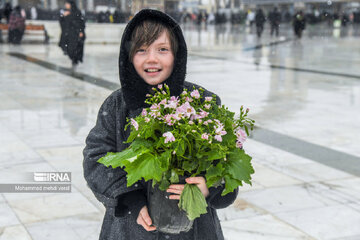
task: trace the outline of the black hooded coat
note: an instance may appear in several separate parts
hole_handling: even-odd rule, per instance
[[[224,186],[209,189],[210,194],[206,199],[208,205],[207,214],[202,215],[194,221],[192,229],[188,233],[172,234],[166,234],[156,231],[148,232],[136,222],[140,209],[147,204],[147,189],[151,186],[150,182],[140,181],[130,187],[126,187],[126,172],[120,168],[108,168],[96,161],[108,152],[119,152],[127,148],[128,144],[123,143],[129,135],[130,127],[125,132],[126,118],[135,117],[141,113],[143,107],[147,107],[144,102],[146,95],[153,86],[148,85],[137,73],[128,58],[130,46],[131,34],[135,27],[142,21],[146,19],[155,19],[164,23],[171,27],[174,31],[179,43],[179,49],[175,58],[173,72],[164,82],[170,86],[171,95],[179,95],[184,88],[192,90],[194,85],[197,89],[199,86],[185,81],[187,57],[187,47],[180,26],[169,16],[157,10],[144,9],[139,12],[128,24],[122,37],[119,60],[119,70],[121,89],[114,91],[104,102],[99,111],[95,127],[91,130],[86,140],[86,146],[83,152],[84,156],[83,166],[84,170],[84,176],[90,188],[98,200],[104,204],[106,211],[99,239],[104,240],[157,240],[164,239],[219,240],[224,239],[216,209],[224,208],[233,203],[237,196],[238,189],[222,197],[221,192]],[[203,96],[213,96],[211,92],[205,91]],[[217,98],[218,105],[221,99]]]

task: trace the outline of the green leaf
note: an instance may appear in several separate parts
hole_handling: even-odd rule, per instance
[[[190,172],[194,170],[198,167],[198,165],[195,161],[189,160],[191,161],[184,161],[182,164],[182,168],[186,171]]]
[[[180,139],[177,143],[175,148],[176,152],[176,155],[181,156],[183,156],[185,152],[186,148],[185,150],[185,143],[184,141]]]
[[[221,179],[223,174],[224,168],[222,165],[222,163],[218,163],[216,166],[212,165],[209,168],[206,172],[205,176],[207,180],[207,185],[209,184],[208,188],[209,187],[213,185],[212,184],[216,182],[219,178]]]
[[[225,167],[225,172],[232,176],[233,178],[238,180],[239,181],[243,181],[249,184],[251,184],[251,176],[254,172],[254,170],[251,164],[251,157],[244,152],[244,150],[240,149],[237,148],[236,150],[228,155],[227,160]]]
[[[175,170],[173,169],[172,168],[171,173],[170,182],[173,183],[178,183],[179,181],[179,177]]]
[[[167,170],[169,167],[171,156],[171,151],[169,150],[167,151],[166,151],[159,155],[158,159],[159,159],[161,166],[162,169]]]
[[[132,129],[128,138],[124,143],[129,143],[133,142],[136,137],[137,137],[138,133],[138,132],[133,129]]]
[[[206,180],[206,184],[209,189],[210,187],[219,185],[220,181],[221,183],[222,177],[220,176],[216,176],[218,177],[207,178]]]
[[[214,150],[210,150],[210,151],[205,153],[204,155],[207,156],[207,161],[213,161],[211,160],[221,159],[225,157],[226,156],[225,152],[224,152],[219,149],[212,149]]]
[[[144,149],[145,150],[151,149],[153,147],[153,143],[152,141],[140,138],[136,139],[131,145],[131,147],[135,153],[136,151]]]
[[[198,174],[204,171],[205,171],[212,165],[211,162],[207,161],[200,161],[199,164],[199,168],[198,166],[197,172]]]
[[[158,158],[155,156],[149,153],[145,153],[139,156],[138,156],[136,160],[131,164],[125,168],[126,172],[128,173],[127,176],[127,184],[128,188],[130,186],[142,178],[144,178],[146,182],[147,181],[151,179],[155,179],[160,182],[162,175],[163,169],[161,168],[161,164]]]
[[[231,176],[225,175],[224,180],[225,178],[225,188],[221,194],[221,196],[223,196],[229,193],[234,191],[238,186],[242,186],[241,180],[240,182],[239,180],[229,177]]]
[[[202,214],[206,214],[207,212],[207,203],[204,196],[200,190],[197,186],[198,185],[190,184],[185,184],[185,186],[181,194],[178,206],[179,206],[179,208],[185,211],[187,215],[187,217],[191,220],[193,220],[197,218]]]
[[[130,163],[136,159],[137,153],[136,153],[130,148],[129,148],[120,152],[114,153],[110,152],[105,155],[105,156],[100,158],[97,162],[104,164],[107,168],[108,167],[111,165],[113,168],[126,166],[129,162]]]
[[[159,188],[160,190],[164,191],[169,188],[170,182],[165,178],[164,178],[160,181]]]

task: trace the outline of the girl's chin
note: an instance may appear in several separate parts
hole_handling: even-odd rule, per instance
[[[150,85],[157,86],[157,85],[162,83],[163,82],[165,81],[161,79],[158,80],[154,79],[145,79],[145,82]]]

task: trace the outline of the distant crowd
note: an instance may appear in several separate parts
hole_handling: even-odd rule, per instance
[[[255,16],[258,9],[250,9],[246,11],[228,11],[225,9],[221,9],[214,13],[209,13],[204,10],[200,10],[196,12],[178,11],[166,12],[177,21],[181,23],[187,23],[191,22],[195,24],[199,24],[203,23],[208,24],[222,24],[228,22],[232,24],[242,24],[247,23],[251,25],[255,24]],[[324,11],[321,12],[315,9],[312,11],[303,13],[307,23],[314,24],[322,22],[326,22],[330,23],[335,20],[341,20],[342,25],[346,25],[348,23],[360,23],[360,10],[348,13],[332,13]],[[84,17],[87,22],[108,23],[127,23],[132,17],[131,12],[124,12],[118,9],[114,11],[101,11],[99,12],[81,11]],[[60,9],[56,10],[50,10],[34,7],[27,9],[23,9],[23,15],[26,19],[41,20],[52,20],[57,21],[60,17]],[[291,23],[298,12],[291,13],[287,10],[279,10],[276,17],[282,23]],[[7,3],[0,11],[0,22],[2,18],[8,20],[13,9],[10,3]],[[264,10],[265,21],[270,21],[273,16],[273,11],[266,13]]]

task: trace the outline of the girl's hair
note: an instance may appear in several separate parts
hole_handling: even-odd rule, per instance
[[[132,63],[132,61],[137,49],[138,50],[142,45],[148,46],[152,44],[164,31],[166,31],[170,40],[170,44],[172,52],[175,58],[178,48],[178,41],[172,29],[168,26],[160,22],[152,20],[145,20],[136,26],[131,35],[131,42],[129,54],[129,58]]]

